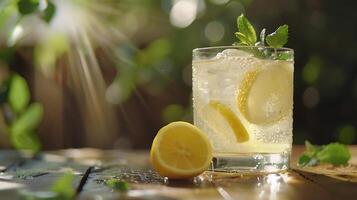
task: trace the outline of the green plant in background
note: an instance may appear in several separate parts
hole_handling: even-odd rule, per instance
[[[37,103],[30,103],[31,97],[29,87],[25,79],[17,73],[11,72],[9,77],[2,81],[0,93],[0,104],[7,128],[3,131],[7,132],[11,143],[17,150],[29,150],[35,153],[39,152],[41,149],[41,144],[38,137],[35,133],[43,117],[43,108],[41,104]],[[11,16],[16,16],[16,12],[18,17],[17,21],[20,22],[23,17],[32,14],[36,14],[47,23],[51,21],[55,13],[56,8],[52,1],[48,0],[41,1],[46,4],[45,9],[40,10],[40,0],[9,0],[0,4],[1,11],[0,16],[0,31]],[[12,61],[12,55],[14,51],[14,47],[15,43],[8,43],[9,46],[0,51],[0,60],[11,67]],[[44,47],[39,48],[43,49]]]
[[[34,103],[30,104],[30,93],[29,88],[25,79],[19,75],[14,72],[5,83],[1,86],[7,89],[2,90],[3,102],[2,100],[1,105],[7,126],[7,132],[9,136],[11,142],[14,147],[19,150],[31,150],[34,154],[41,150],[41,145],[39,140],[35,132],[43,117],[43,109],[42,105],[38,103]]]
[[[356,133],[351,128],[339,130],[341,125],[350,126],[355,129],[356,125],[353,114],[357,97],[357,80],[354,75],[356,71],[353,66],[356,62],[356,43],[354,39],[356,30],[353,26],[347,26],[343,29],[336,29],[336,23],[356,18],[353,6],[337,5],[332,0],[320,1],[321,5],[316,16],[316,8],[310,4],[295,0],[267,7],[264,1],[238,0],[217,1],[213,0],[202,0],[192,1],[197,7],[191,21],[179,26],[173,20],[184,20],[179,15],[176,19],[171,15],[180,1],[154,0],[147,1],[137,0],[104,0],[100,1],[90,0],[66,0],[69,2],[80,2],[79,7],[92,11],[97,7],[106,12],[101,13],[105,22],[122,32],[126,39],[117,43],[107,51],[117,50],[118,59],[114,63],[104,62],[103,68],[111,64],[117,67],[117,75],[105,94],[110,103],[121,104],[130,101],[137,95],[141,102],[154,98],[158,101],[164,100],[159,112],[151,112],[152,119],[159,117],[163,123],[188,115],[189,105],[188,96],[191,90],[190,75],[191,50],[198,47],[227,45],[235,42],[231,36],[237,29],[231,25],[237,23],[234,17],[243,13],[256,23],[252,24],[242,19],[240,25],[247,28],[238,31],[238,40],[250,45],[279,47],[284,40],[279,37],[288,29],[283,26],[274,33],[269,34],[277,24],[290,24],[289,29],[294,30],[289,39],[289,45],[296,50],[295,61],[294,103],[296,108],[294,112],[294,143],[301,144],[306,139],[322,144],[330,142],[335,139],[345,144],[356,143]],[[12,34],[11,29],[6,29],[9,20],[19,22],[16,18],[37,17],[51,24],[51,18],[58,17],[63,8],[57,10],[55,5],[66,1],[64,0],[0,0],[0,33],[8,39]],[[34,66],[41,69],[42,74],[51,75],[57,60],[69,47],[69,39],[59,35],[52,37],[44,37],[34,47]],[[7,49],[10,53],[20,48],[15,45]],[[185,96],[185,100],[180,99],[170,93],[175,93]],[[94,25],[97,34],[104,29]],[[47,2],[49,6],[44,9],[43,2]],[[267,29],[263,29],[262,24],[267,24]],[[331,117],[330,113],[336,113],[336,117]],[[351,42],[345,44],[341,39]],[[339,14],[348,12],[348,16]],[[254,30],[262,30],[260,34]],[[281,59],[286,59],[282,53]],[[109,5],[111,9],[104,9]],[[92,9],[87,9],[88,4]]]
[[[42,2],[47,4],[46,8],[41,10],[40,7],[40,2],[41,0],[18,0],[17,5],[19,13],[23,16],[32,14],[37,13],[38,13],[43,20],[49,23],[52,19],[55,14],[56,10],[56,6],[54,4],[51,0],[43,0],[44,1]]]

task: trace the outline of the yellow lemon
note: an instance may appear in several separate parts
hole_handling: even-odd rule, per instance
[[[238,107],[247,120],[252,123],[259,124],[266,124],[278,121],[292,111],[293,93],[293,78],[292,63],[281,61],[273,61],[265,66],[264,69],[248,72],[246,74],[244,79],[239,88],[237,98]]]
[[[217,111],[224,119],[228,124],[233,132],[236,138],[237,142],[242,143],[240,142],[245,142],[249,140],[249,136],[248,132],[244,126],[241,121],[229,107],[217,101],[212,101],[209,103],[210,107],[211,107]]]
[[[209,167],[212,159],[212,147],[208,137],[192,124],[185,122],[173,122],[160,129],[155,138],[152,145],[150,154],[151,162],[155,170],[162,176],[174,179],[181,179],[193,177],[202,173]]]

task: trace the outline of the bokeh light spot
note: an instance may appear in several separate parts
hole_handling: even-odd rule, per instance
[[[351,125],[346,125],[342,127],[341,127],[339,131],[338,132],[338,141],[345,144],[352,144],[354,141],[356,137],[356,132],[355,128]]]
[[[319,78],[322,64],[320,59],[317,57],[311,57],[303,69],[302,73],[302,77],[305,82],[309,84],[314,84],[318,79]]]
[[[311,108],[315,107],[319,102],[320,100],[320,95],[318,90],[314,87],[309,87],[304,91],[303,96],[303,102],[306,107]]]
[[[172,104],[170,105],[169,105],[164,109],[162,114],[163,120],[167,123],[180,120],[183,116],[185,112],[184,106],[176,104]]]
[[[170,21],[172,25],[177,27],[180,28],[184,28],[189,26],[196,18],[198,6],[198,1],[196,0],[178,0],[174,5],[171,10],[170,15]]]
[[[224,37],[225,29],[222,23],[217,21],[213,21],[209,23],[208,23],[205,28],[204,33],[205,33],[205,37],[211,42],[216,42],[220,41]]]

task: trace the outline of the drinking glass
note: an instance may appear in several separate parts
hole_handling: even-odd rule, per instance
[[[194,124],[202,130],[209,138],[213,146],[213,158],[211,170],[223,172],[264,173],[277,172],[288,169],[292,143],[293,107],[293,87],[294,53],[292,49],[286,48],[275,48],[255,46],[225,46],[219,47],[198,48],[193,50],[193,94]]]

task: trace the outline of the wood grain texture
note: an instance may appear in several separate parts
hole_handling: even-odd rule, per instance
[[[66,171],[70,170],[74,172],[76,177],[73,183],[73,188],[78,188],[80,182],[84,183],[82,190],[78,194],[77,199],[161,199],[167,200],[220,199],[228,200],[237,199],[353,199],[357,197],[357,184],[344,181],[322,175],[315,174],[292,170],[284,173],[252,176],[235,174],[230,175],[207,172],[191,180],[179,181],[168,180],[160,176],[152,170],[150,166],[148,152],[144,151],[105,151],[93,149],[71,149],[44,153],[33,160],[13,151],[0,151],[0,158],[0,181],[0,199],[17,199],[22,196],[24,191],[47,191],[52,183]],[[126,192],[117,192],[108,187],[103,183],[110,178],[115,178],[129,183],[130,190]],[[297,157],[303,150],[303,146],[294,146],[292,157],[292,166],[296,161]],[[350,146],[353,157],[350,162],[355,163],[357,159],[357,146]],[[88,176],[83,182],[83,177],[90,167],[92,167]]]

